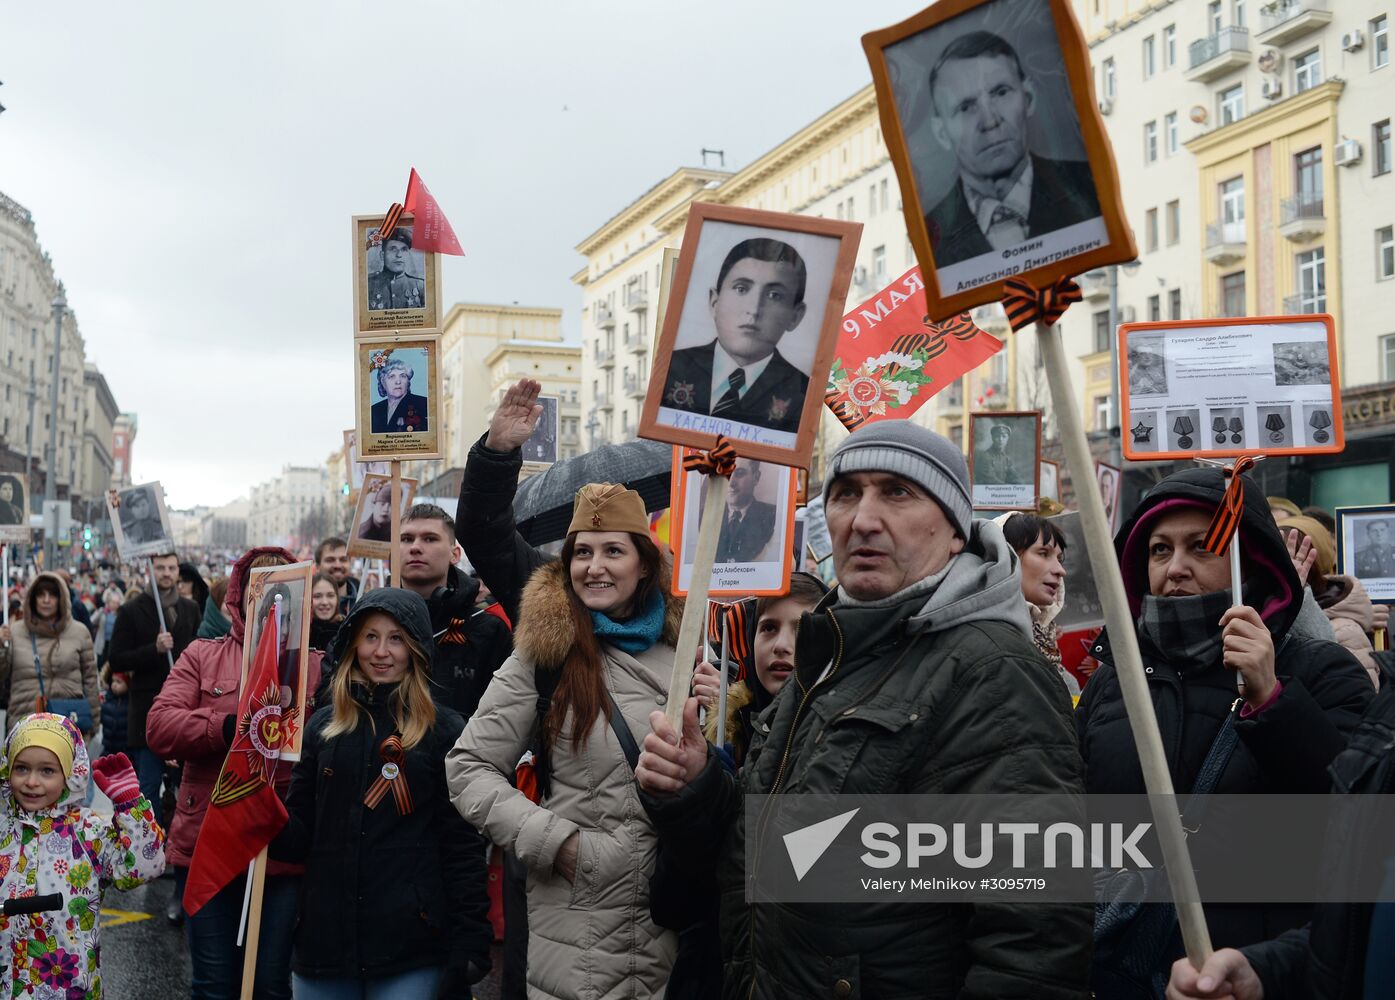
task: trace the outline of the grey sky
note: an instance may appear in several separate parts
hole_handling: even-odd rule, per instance
[[[615,211],[680,165],[697,164],[701,147],[726,149],[728,168],[740,167],[866,84],[870,78],[859,35],[913,14],[916,3],[760,2],[281,3],[5,5],[0,42],[0,189],[29,208],[77,312],[90,358],[103,369],[121,408],[139,414],[134,480],[162,480],[172,507],[227,502],[288,464],[320,464],[352,422],[350,216],[381,211],[403,195],[410,166],[419,170],[461,238],[468,257],[444,259],[444,299],[562,307],[569,339],[579,337],[580,290],[568,280],[583,263],[572,247]]]

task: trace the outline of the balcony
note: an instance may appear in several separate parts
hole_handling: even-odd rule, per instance
[[[1293,242],[1307,242],[1322,235],[1325,229],[1324,201],[1321,193],[1308,192],[1281,200],[1281,206],[1279,232],[1285,238]]]
[[[1260,44],[1277,46],[1283,45],[1328,24],[1332,20],[1331,0],[1276,0],[1259,8],[1259,29],[1255,37]]]
[[[613,401],[607,392],[598,392],[595,397],[595,407],[601,410],[609,410],[613,409]]]
[[[1189,48],[1189,62],[1185,77],[1191,82],[1208,82],[1248,64],[1251,58],[1248,30],[1244,28],[1232,26],[1223,29],[1215,34],[1192,42]]]
[[[627,395],[633,398],[643,398],[646,393],[648,385],[646,381],[632,375],[628,377],[624,380],[624,389]]]
[[[647,290],[639,288],[630,288],[626,297],[627,298],[626,307],[632,312],[642,312],[648,308],[648,297]]]
[[[643,333],[637,332],[631,334],[624,339],[624,345],[627,350],[630,350],[637,354],[642,354],[647,353],[649,346],[649,340]]]
[[[1325,293],[1314,296],[1310,295],[1294,295],[1285,297],[1283,301],[1283,313],[1287,315],[1299,315],[1325,313],[1326,309]]]
[[[1204,251],[1205,259],[1214,264],[1225,266],[1232,264],[1244,258],[1247,252],[1245,225],[1243,221],[1209,223],[1206,232],[1207,236]]]
[[[1097,269],[1081,275],[1076,279],[1085,300],[1090,302],[1107,301],[1110,295],[1108,270],[1103,269]]]
[[[613,329],[615,325],[615,319],[614,314],[608,305],[604,303],[597,303],[594,307],[594,316],[597,327],[603,329]]]
[[[615,362],[615,354],[614,350],[597,350],[595,357],[596,366],[602,369],[613,369]]]

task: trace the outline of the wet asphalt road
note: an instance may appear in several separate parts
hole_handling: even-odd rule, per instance
[[[110,890],[105,897],[103,910],[102,963],[105,996],[112,1000],[188,1000],[190,969],[183,928],[171,926],[166,920],[165,909],[174,885],[173,879],[167,877],[127,892]],[[494,973],[476,986],[475,1000],[498,1000],[497,974],[503,960],[497,946],[494,950]]]

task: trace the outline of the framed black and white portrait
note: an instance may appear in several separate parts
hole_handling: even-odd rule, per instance
[[[537,404],[543,408],[537,425],[521,447],[523,462],[531,464],[554,464],[558,459],[559,410],[559,396],[541,396],[537,397]]]
[[[358,414],[357,441],[359,458],[372,460],[440,458],[442,431],[438,410],[442,397],[439,363],[440,335],[428,335],[423,337],[367,338],[355,341],[356,374],[358,381]]]
[[[162,485],[157,481],[109,491],[107,498],[108,511],[113,531],[113,537],[119,553],[123,559],[169,553],[175,551],[168,513],[166,509]]]
[[[1041,415],[1039,411],[989,411],[970,413],[970,473],[973,507],[988,510],[1035,510],[1039,494]]]
[[[642,437],[698,448],[711,448],[718,435],[725,435],[741,455],[798,467],[808,466],[861,228],[855,223],[697,203],[690,208],[679,263],[664,319],[639,430]]]
[[[1378,603],[1395,604],[1395,503],[1363,506],[1339,507],[1335,509],[1338,573],[1359,579],[1372,600]]]
[[[415,229],[412,215],[403,214],[390,232],[383,233],[384,216],[361,216],[353,218],[354,302],[355,336],[371,336],[410,331],[425,332],[440,331],[441,313],[439,301],[440,267],[438,254],[413,248]]]
[[[28,542],[31,538],[27,503],[28,495],[25,482],[22,476],[10,473],[0,473],[0,543],[17,542]]]
[[[1007,277],[1022,277],[1036,288],[1107,263],[1131,261],[1137,254],[1124,216],[1113,155],[1097,109],[1086,45],[1067,0],[943,0],[897,25],[862,37],[873,75],[884,136],[900,183],[907,230],[922,268],[931,318],[939,321],[979,304],[999,301]]]
[[[391,477],[387,475],[366,474],[356,505],[348,538],[347,554],[352,557],[360,556],[368,558],[388,559],[392,558],[391,511]],[[411,508],[418,483],[415,478],[401,478],[400,483],[399,522]]]

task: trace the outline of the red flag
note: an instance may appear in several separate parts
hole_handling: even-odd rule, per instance
[[[410,172],[409,182],[403,204],[405,212],[414,215],[413,250],[425,251],[460,256],[464,256],[464,252],[446,217],[414,168]]]
[[[969,370],[975,369],[1003,347],[1000,341],[975,326],[968,312],[936,324],[927,316],[925,288],[919,268],[915,266],[872,298],[845,314],[825,395],[825,403],[849,430],[876,420],[908,418],[928,400]]]
[[[241,873],[284,827],[288,815],[272,784],[285,736],[281,718],[281,695],[278,670],[279,632],[275,608],[270,610],[240,697],[235,735],[210,800],[192,858],[183,899],[185,910],[191,916]]]

